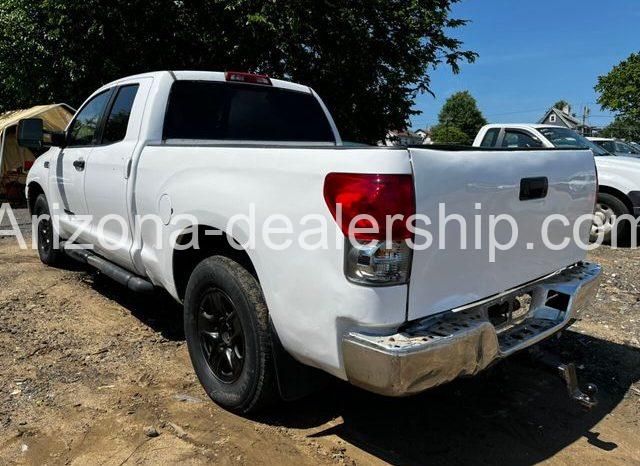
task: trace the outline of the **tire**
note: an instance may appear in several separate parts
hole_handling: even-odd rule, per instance
[[[40,219],[37,228],[37,240],[38,252],[41,262],[50,266],[59,266],[63,264],[64,260],[64,254],[60,247],[60,239],[55,232],[51,221],[49,217]],[[33,210],[33,214],[37,217],[50,216],[50,212],[46,198],[44,194],[40,194],[36,199]],[[55,246],[57,242],[58,247]]]
[[[210,398],[225,409],[242,414],[253,412],[277,400],[277,386],[267,307],[258,280],[236,262],[224,256],[212,256],[199,263],[192,273],[187,285],[184,306],[184,327],[189,354],[197,376]]]
[[[624,202],[615,196],[607,193],[598,193],[598,197],[595,214],[600,217],[604,224],[601,228],[594,223],[591,230],[591,240],[594,241],[602,229],[603,239],[603,243],[610,244],[613,237],[614,229],[617,229],[617,241],[624,240],[630,231],[630,226],[629,222],[621,222],[615,223],[616,219],[626,214],[630,213]]]

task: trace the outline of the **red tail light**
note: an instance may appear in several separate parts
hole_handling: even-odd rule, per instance
[[[390,238],[395,241],[411,238],[412,234],[407,227],[407,219],[415,213],[415,199],[412,175],[331,173],[326,176],[324,187],[324,195],[326,203],[334,218],[339,224],[345,236],[349,236],[349,225],[356,216],[363,214],[371,216],[375,222],[370,219],[360,219],[354,224],[358,228],[367,228],[378,227],[377,233],[354,233],[355,239],[362,241],[385,240],[387,233],[386,229],[388,216],[402,215],[402,219],[394,221]],[[342,209],[342,216],[338,218],[338,203]]]
[[[225,76],[226,81],[233,82],[237,82],[253,84],[267,85],[271,86],[272,84],[270,79],[268,76],[243,72],[226,71]]]
[[[27,160],[28,161],[24,161],[24,169],[27,171],[31,169],[34,163],[33,161]]]

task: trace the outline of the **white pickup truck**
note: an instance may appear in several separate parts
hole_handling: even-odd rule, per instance
[[[589,149],[594,153],[599,183],[598,200],[595,212],[600,221],[592,225],[592,240],[601,234],[605,243],[611,242],[616,227],[616,239],[624,239],[630,232],[630,222],[615,222],[622,216],[640,217],[640,159],[623,156],[615,156],[590,140],[567,128],[552,125],[532,124],[512,124],[503,123],[486,125],[480,129],[473,143],[475,147],[491,148],[532,149],[571,147]]]
[[[540,229],[549,214],[564,214],[571,223],[593,211],[596,194],[596,175],[590,151],[545,149],[541,151],[354,147],[344,146],[330,114],[317,94],[306,86],[246,73],[167,71],[127,77],[100,87],[82,106],[64,133],[44,134],[39,120],[23,120],[18,135],[24,146],[52,146],[35,163],[28,176],[27,194],[30,211],[41,217],[37,223],[38,252],[43,263],[56,265],[65,254],[87,263],[135,291],[146,292],[162,287],[184,306],[185,335],[196,374],[212,400],[227,408],[244,414],[278,397],[293,398],[301,384],[323,371],[369,390],[392,396],[409,395],[478,371],[565,328],[597,290],[600,267],[585,261],[585,250],[574,243],[552,251],[540,245]],[[500,247],[490,261],[488,235],[474,236],[471,248],[462,248],[466,233],[460,221],[474,222],[481,215],[511,215],[521,228],[510,248]],[[366,227],[347,240],[348,227],[361,213],[383,221],[390,216],[424,214],[433,219],[432,247],[411,248],[409,240],[418,237],[418,224],[400,223],[376,232]],[[454,218],[444,231],[438,231],[440,202]],[[308,247],[324,224],[328,239],[323,247]],[[548,234],[555,239],[565,233],[563,222],[551,222]],[[575,228],[581,241],[588,241],[589,223]],[[508,236],[504,225],[493,228],[502,245]]]

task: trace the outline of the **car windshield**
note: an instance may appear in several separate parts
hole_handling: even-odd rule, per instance
[[[539,132],[551,142],[556,147],[570,147],[588,149],[592,150],[595,156],[606,156],[611,155],[609,152],[591,141],[569,129],[560,127],[554,128],[549,127],[545,128],[540,128]]]
[[[620,141],[616,141],[616,145],[617,151],[626,154],[638,154],[640,153],[635,147],[630,144],[625,143]]]

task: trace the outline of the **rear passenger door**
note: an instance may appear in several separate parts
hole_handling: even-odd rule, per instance
[[[133,263],[130,253],[133,240],[129,178],[132,158],[138,145],[146,98],[153,78],[144,78],[122,83],[114,88],[105,115],[98,142],[94,147],[86,167],[85,192],[88,213],[92,216],[91,233],[96,251],[103,256],[125,268],[132,269]]]

